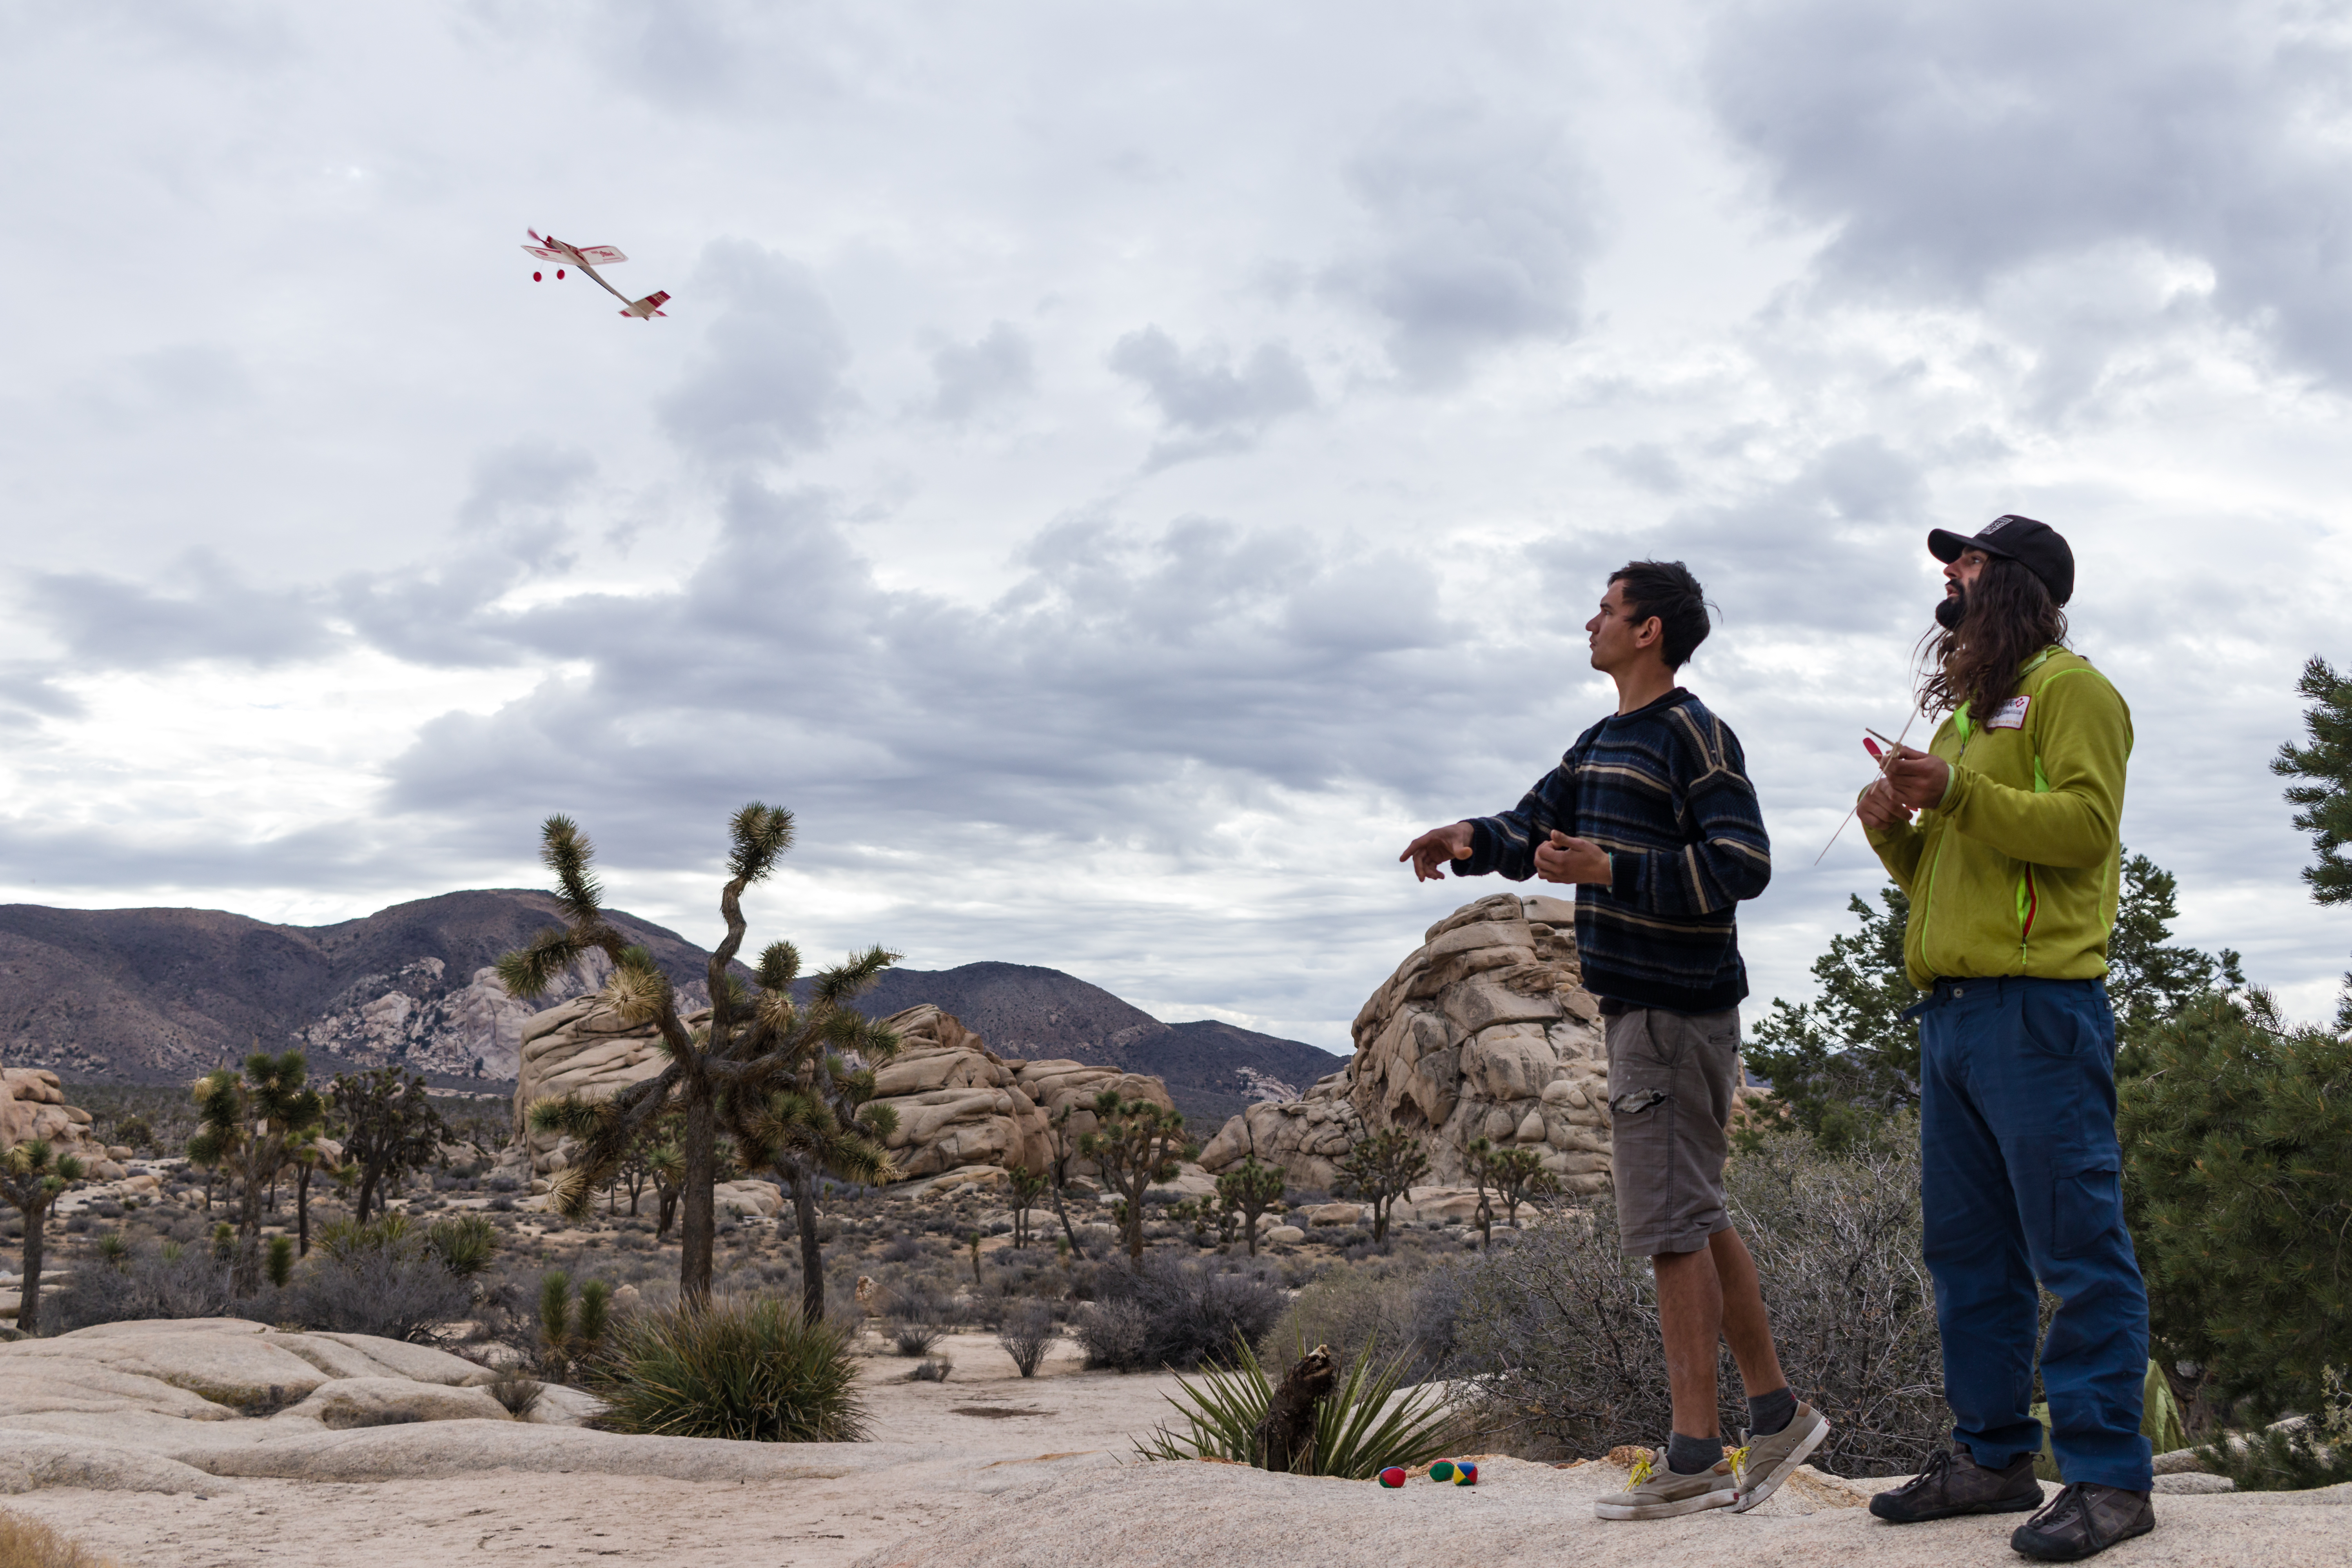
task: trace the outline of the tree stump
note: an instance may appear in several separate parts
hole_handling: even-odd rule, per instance
[[[1335,1391],[1338,1366],[1327,1344],[1318,1344],[1287,1372],[1272,1394],[1267,1409],[1255,1428],[1255,1442],[1261,1467],[1270,1471],[1289,1472],[1311,1452],[1316,1431],[1318,1406]]]

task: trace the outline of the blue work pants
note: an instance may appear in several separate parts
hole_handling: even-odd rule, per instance
[[[2144,1490],[2151,1487],[2150,1446],[2140,1431],[2148,1342],[2147,1294],[2123,1217],[2115,1110],[2115,1018],[2101,982],[2018,978],[1942,981],[1919,1006],[1925,1258],[1933,1279],[1954,1437],[1982,1465],[1998,1468],[2042,1447],[2042,1429],[2030,1412],[2038,1324],[2037,1279],[2062,1301],[2039,1359],[2053,1449],[2063,1479]]]

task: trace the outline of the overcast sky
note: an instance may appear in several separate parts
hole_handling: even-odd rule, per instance
[[[1867,772],[1860,729],[1903,725],[1909,656],[1939,590],[1924,534],[2021,510],[2061,529],[2081,563],[2074,643],[2116,679],[2137,726],[2124,837],[2179,875],[2185,937],[2236,946],[2300,1015],[2328,1011],[2352,917],[2312,906],[2270,755],[2299,731],[2294,678],[2313,653],[2351,662],[2352,8],[2330,3],[1304,4],[195,4],[0,2],[0,490],[7,541],[0,626],[0,899],[90,907],[193,903],[310,924],[462,886],[538,885],[536,824],[567,810],[598,840],[615,903],[710,942],[726,812],[755,797],[799,813],[801,847],[750,907],[755,928],[822,953],[878,940],[926,969],[987,958],[1061,966],[1171,1019],[1214,1016],[1328,1046],[1430,921],[1504,882],[1417,887],[1394,858],[1420,827],[1508,806],[1613,700],[1586,665],[1582,627],[1609,569],[1635,555],[1687,560],[1722,612],[1685,679],[1741,735],[1777,847],[1774,883],[1741,917],[1757,996],[1810,994],[1807,963],[1880,877],[1857,829],[1812,864]],[[523,255],[524,226],[627,251],[614,284],[675,297],[656,322]]]

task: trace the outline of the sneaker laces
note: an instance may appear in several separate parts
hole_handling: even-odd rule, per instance
[[[1746,1461],[1753,1443],[1728,1450],[1725,1458],[1729,1464],[1736,1486],[1744,1489]]]
[[[1930,1454],[1919,1473],[1901,1489],[1906,1491],[1922,1489],[1939,1481],[1951,1466],[1953,1458],[1950,1449],[1938,1448]]]
[[[1643,1450],[1634,1464],[1628,1485],[1628,1490],[1640,1488],[1650,1479],[1654,1470],[1654,1458],[1648,1450]]]

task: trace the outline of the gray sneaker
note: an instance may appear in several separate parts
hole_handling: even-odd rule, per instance
[[[1763,1502],[1816,1450],[1830,1433],[1830,1424],[1808,1404],[1801,1403],[1788,1425],[1781,1431],[1760,1437],[1748,1434],[1745,1446],[1734,1450],[1727,1457],[1738,1483],[1738,1500],[1734,1505],[1735,1511],[1745,1511]]]
[[[1627,1490],[1600,1499],[1595,1504],[1596,1516],[1602,1520],[1648,1520],[1672,1517],[1735,1504],[1738,1495],[1730,1464],[1725,1460],[1696,1475],[1681,1475],[1662,1463],[1658,1456],[1646,1453],[1633,1466]]]

